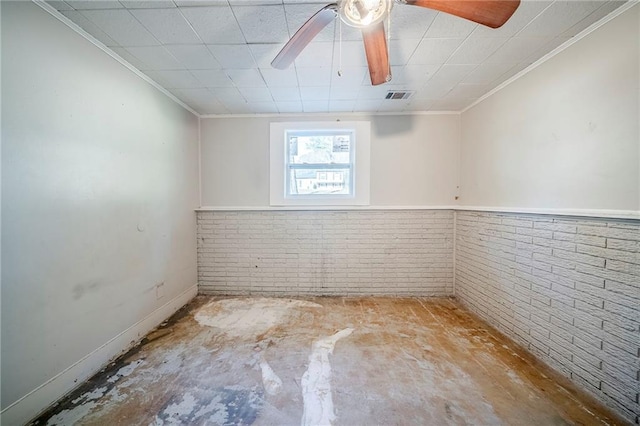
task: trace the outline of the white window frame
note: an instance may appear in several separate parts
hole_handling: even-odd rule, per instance
[[[334,122],[271,122],[270,127],[270,205],[275,206],[360,206],[369,205],[370,181],[370,121],[336,121]],[[351,142],[353,150],[351,172],[352,194],[313,194],[286,196],[287,191],[288,159],[288,139],[286,134],[291,131],[350,131],[354,135]]]

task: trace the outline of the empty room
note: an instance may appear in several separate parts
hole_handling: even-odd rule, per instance
[[[1,151],[0,424],[7,425],[640,425],[640,3],[615,0],[338,0],[333,4],[316,0],[22,0],[1,2]]]

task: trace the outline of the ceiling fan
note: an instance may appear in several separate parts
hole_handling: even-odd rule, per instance
[[[302,26],[286,44],[270,64],[275,68],[280,69],[287,68],[320,31],[338,16],[347,25],[361,29],[362,33],[371,81],[372,85],[378,85],[391,81],[391,75],[384,24],[384,19],[390,14],[394,0],[339,0],[335,3],[326,5],[305,22]],[[394,1],[401,4],[429,8],[459,17],[493,28],[498,28],[508,21],[520,4],[520,0],[396,0]]]

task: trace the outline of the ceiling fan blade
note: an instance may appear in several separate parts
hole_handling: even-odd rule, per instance
[[[379,85],[390,81],[391,77],[385,31],[383,22],[378,23],[362,30],[363,38],[370,76],[372,85]]]
[[[270,64],[275,68],[280,69],[284,69],[288,67],[321,30],[325,28],[328,24],[334,20],[337,15],[337,4],[333,3],[324,7],[307,20],[286,44]]]
[[[464,0],[460,1],[456,0],[405,0],[405,4],[433,9],[450,14],[493,28],[498,28],[508,21],[520,4],[520,0]]]

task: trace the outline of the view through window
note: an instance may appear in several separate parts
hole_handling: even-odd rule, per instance
[[[303,195],[308,196],[338,195],[347,196],[353,195],[353,167],[354,153],[353,132],[346,130],[320,130],[316,131],[287,131],[287,140],[286,167],[287,171],[286,182],[286,195],[292,197]]]

